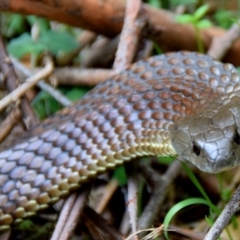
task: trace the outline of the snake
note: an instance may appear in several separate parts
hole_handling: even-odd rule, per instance
[[[240,77],[233,65],[220,63],[207,55],[192,52],[183,51],[163,54],[139,61],[99,84],[78,101],[70,106],[61,110],[18,138],[2,144],[0,148],[0,230],[8,229],[14,223],[19,223],[24,218],[30,216],[54,203],[93,178],[134,158],[144,156],[178,156],[183,160],[189,161],[205,172],[214,173],[229,169],[239,164],[240,142]]]

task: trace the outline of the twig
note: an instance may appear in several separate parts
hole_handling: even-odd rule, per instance
[[[20,108],[16,108],[11,111],[3,122],[1,122],[0,127],[0,144],[3,141],[13,128],[18,122],[19,124],[20,119],[22,115],[20,110],[18,109]]]
[[[224,209],[213,225],[208,232],[205,237],[204,240],[216,240],[220,235],[223,230],[229,222],[232,217],[240,208],[240,185],[234,193],[231,199],[225,207]]]
[[[145,208],[138,222],[138,229],[143,229],[149,227],[153,222],[158,213],[164,199],[169,186],[174,180],[178,175],[181,169],[181,165],[180,161],[174,161],[170,166],[159,182],[160,186],[155,188],[155,192],[153,192],[148,204]]]
[[[42,80],[41,79],[38,83],[37,81],[37,86],[49,93],[49,94],[65,107],[71,104],[71,101],[58,91],[48,84],[46,83]],[[16,69],[20,70],[25,76],[29,77],[33,76],[33,75],[30,70],[29,70],[24,66],[16,59],[12,57],[12,61]]]
[[[26,82],[19,86],[17,89],[13,91],[5,97],[0,101],[0,111],[4,109],[7,105],[13,102],[16,102],[25,92],[36,84],[39,80],[48,76],[53,70],[53,66],[52,62],[48,62],[45,67],[33,76],[26,79]]]
[[[196,232],[195,231],[182,228],[177,227],[172,225],[171,225],[166,229],[165,230],[165,231],[172,232],[176,232],[178,235],[186,237],[187,239],[202,240],[204,236],[204,233]]]
[[[83,54],[81,62],[81,67],[84,68],[108,68],[112,65],[115,58],[116,53],[119,42],[119,40],[120,36],[118,34],[117,36],[113,38],[109,38],[102,36],[98,37],[96,40],[87,51],[87,52]]]
[[[133,233],[137,231],[137,207],[138,203],[137,198],[138,200],[139,181],[139,176],[137,173],[135,164],[137,164],[134,162],[130,162],[126,167],[127,173],[129,177],[128,180],[128,197],[127,208],[129,216],[129,220],[131,228],[131,232]],[[132,237],[136,240],[139,238],[137,237],[139,236],[135,235]]]
[[[66,67],[62,68],[55,68],[53,73],[54,81],[54,85],[64,85],[85,86],[89,86],[91,87],[96,85],[104,81],[108,78],[110,77],[115,73],[111,70],[105,69],[81,69],[74,67]],[[28,70],[31,75],[35,73],[41,69],[38,68],[34,68],[36,69]],[[24,73],[24,75],[29,76],[28,74]],[[15,66],[15,61],[13,61],[13,62]],[[21,69],[19,70],[23,72]]]
[[[208,53],[211,56],[216,59],[220,60],[224,57],[227,52],[232,46],[235,41],[239,38],[240,34],[240,25],[239,27],[240,22],[238,20],[238,25],[237,23],[233,24],[231,28],[222,35],[218,37],[214,37],[209,48]]]
[[[66,97],[60,92],[55,89],[50,85],[41,80],[42,81],[38,82],[37,86],[41,88],[43,90],[47,92],[55,99],[65,107],[66,107],[72,104],[72,101],[70,100]]]
[[[77,68],[69,67],[67,68],[56,68],[54,71],[54,77],[56,77],[56,84],[65,85],[65,84],[70,85],[77,85],[94,86],[104,81],[108,78],[113,75],[113,71],[112,70],[102,69],[81,69]]]
[[[128,210],[127,208],[124,212],[123,216],[121,220],[121,223],[119,227],[119,231],[124,235],[127,235],[129,232],[130,228],[129,223],[129,219]]]
[[[74,193],[67,198],[61,211],[61,213],[58,219],[58,221],[55,227],[54,231],[52,235],[51,240],[58,240],[64,227],[69,216],[71,210],[77,197],[77,195],[78,194]]]
[[[142,11],[142,5],[141,0],[128,0],[126,3],[126,10],[124,22],[123,29],[121,33],[120,40],[117,51],[116,56],[114,63],[114,68],[116,73],[118,73],[124,69],[132,63],[138,44],[138,40],[142,29],[146,21],[146,20],[141,13]]]
[[[66,201],[60,215],[58,222],[56,226],[53,234],[51,240],[59,240],[57,239],[65,240],[70,239],[71,236],[73,232],[74,231],[80,217],[85,203],[89,193],[89,191],[85,191],[79,194],[75,193],[74,193],[69,196]]]
[[[11,231],[9,230],[0,234],[0,239],[3,240],[9,240],[11,235]]]
[[[0,59],[1,59],[0,63],[0,67],[6,80],[6,87],[9,92],[11,92],[15,90],[18,86],[19,82],[13,67],[10,59],[7,54],[3,41],[2,37],[0,35]],[[21,108],[24,119],[23,118],[26,128],[29,129],[31,128],[38,123],[38,120],[35,115],[27,98],[23,97],[22,99]]]
[[[96,228],[96,227],[100,229],[101,229],[102,232],[109,235],[109,238],[106,239],[123,240],[125,240],[124,239],[120,233],[113,227],[107,223],[107,221],[98,214],[91,208],[87,206],[86,205],[83,212],[83,216],[86,223],[89,222]]]
[[[109,202],[112,196],[116,190],[119,185],[118,186],[118,181],[116,179],[112,179],[107,185],[105,188],[104,193],[102,197],[97,205],[95,209],[96,212],[100,214],[101,213],[103,212],[106,207],[106,206]]]

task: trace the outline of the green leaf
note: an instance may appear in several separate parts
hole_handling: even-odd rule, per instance
[[[197,21],[201,19],[201,18],[205,16],[209,8],[209,5],[206,4],[198,8],[195,12],[193,16],[194,16],[195,20],[197,20]]]
[[[148,3],[152,6],[156,8],[161,8],[162,6],[161,1],[159,0],[149,0]]]
[[[33,108],[39,119],[43,119],[51,115],[62,108],[61,104],[56,101],[51,95],[44,91],[42,91],[38,93],[38,94],[35,98],[32,103]]]
[[[211,201],[202,187],[199,182],[190,169],[185,163],[182,163],[182,166],[184,170],[187,174],[191,180],[198,189],[200,193],[201,193],[208,203],[208,204],[212,210],[218,214],[220,213],[220,211]]]
[[[23,34],[19,37],[15,39],[11,40],[7,47],[7,49],[10,53],[11,54],[17,58],[19,58],[26,54],[33,54],[37,55],[44,51],[48,50],[49,51],[54,54],[59,54],[63,52],[66,52],[75,50],[78,46],[78,44],[74,37],[70,34],[66,32],[47,31],[43,33],[42,33],[37,41],[33,41],[29,33],[25,33]]]
[[[190,198],[185,200],[184,200],[178,203],[171,208],[166,215],[164,221],[164,227],[166,227],[167,228],[170,223],[172,219],[179,211],[188,206],[195,204],[204,204],[209,206],[210,208],[208,201],[204,200],[206,199],[198,198]],[[168,233],[169,232],[165,231],[164,234],[167,239],[169,239],[168,237]]]
[[[227,10],[221,9],[223,10],[219,10],[215,13],[214,18],[214,19],[220,27],[227,29],[233,24],[233,20],[232,19],[236,17],[234,13],[228,10]]]
[[[194,23],[195,20],[193,16],[189,14],[185,14],[183,15],[177,15],[176,17],[176,21],[179,23],[185,24],[186,23]]]
[[[24,23],[25,21],[23,16],[19,14],[13,14],[9,16],[9,20],[10,19],[7,31],[7,36],[11,36],[17,33],[17,34],[21,33],[24,30],[25,26],[24,28]]]
[[[65,93],[66,97],[68,97],[70,100],[75,101],[79,100],[82,97],[92,88],[86,87],[75,87]]]
[[[162,54],[163,52],[161,48],[157,43],[153,42],[154,49],[155,49],[158,55]]]
[[[212,24],[209,20],[205,19],[200,20],[197,24],[197,27],[201,29],[211,27],[212,25]]]
[[[221,200],[222,198],[225,202],[229,201],[229,200],[231,197],[232,193],[231,189],[225,188],[221,190]]]
[[[158,161],[162,164],[164,164],[168,165],[172,163],[174,161],[175,161],[176,158],[174,157],[158,157]]]
[[[78,47],[78,43],[74,37],[70,34],[66,32],[48,31],[43,34],[41,34],[38,41],[42,43],[41,44],[45,45],[46,49],[48,49],[51,53],[56,54],[58,54],[62,52],[69,52],[74,50]]]
[[[19,37],[11,40],[8,45],[7,48],[7,49],[9,53],[17,58],[21,58],[24,55],[29,53],[38,55],[39,54],[47,48],[42,44],[39,42],[33,42],[30,35],[28,33],[24,33]]]
[[[18,229],[23,230],[29,230],[36,231],[37,229],[36,227],[31,220],[26,220],[25,218],[25,220],[21,222],[18,226]]]
[[[205,219],[209,226],[212,226],[214,222],[213,219],[212,219],[207,216],[205,216]]]
[[[49,21],[43,18],[38,17],[31,15],[29,15],[25,18],[27,19],[29,24],[32,26],[37,23],[39,26],[40,33],[42,33],[50,29],[50,26]]]
[[[122,166],[119,167],[114,170],[114,174],[113,177],[118,181],[120,186],[126,185],[127,181],[127,176],[125,170],[126,169]]]
[[[171,4],[174,6],[184,5],[185,6],[189,5],[193,5],[197,4],[197,0],[171,0]]]

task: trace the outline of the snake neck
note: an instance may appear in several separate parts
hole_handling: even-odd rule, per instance
[[[170,134],[169,131],[161,129],[145,129],[141,130],[138,130],[138,132],[135,131],[135,133],[127,135],[124,141],[120,143],[120,147],[121,151],[117,151],[114,155],[114,159],[118,159],[119,163],[126,161],[139,156],[176,156],[176,152],[172,146],[170,138]]]

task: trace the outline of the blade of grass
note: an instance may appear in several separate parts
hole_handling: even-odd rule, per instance
[[[202,198],[191,198],[184,200],[178,203],[171,208],[166,215],[164,221],[164,228],[167,228],[169,224],[172,219],[177,213],[178,212],[184,208],[191,205],[196,204],[203,204],[207,205],[211,208],[208,201]],[[168,231],[164,231],[164,236],[165,234],[166,239],[169,239],[168,235]]]

